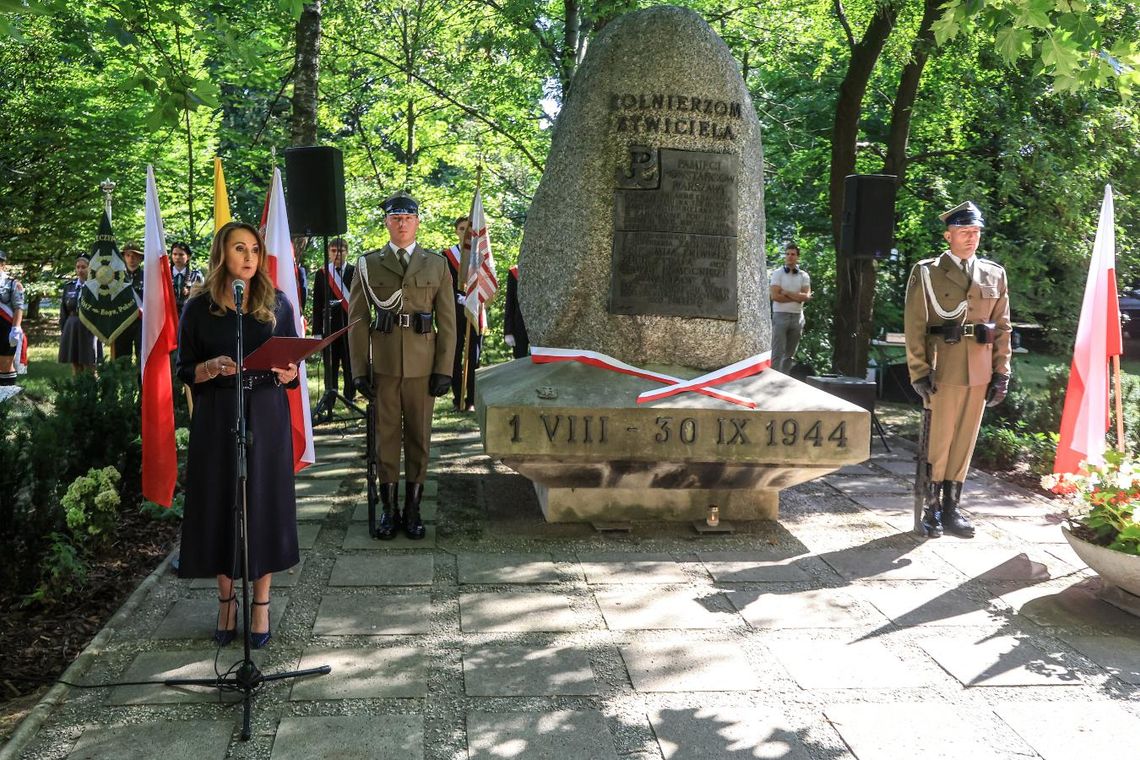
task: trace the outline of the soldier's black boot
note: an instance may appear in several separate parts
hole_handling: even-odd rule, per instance
[[[942,485],[941,481],[931,481],[926,481],[925,506],[922,521],[922,525],[927,536],[931,538],[937,538],[943,536],[943,521],[942,504],[940,496]]]
[[[401,518],[398,506],[398,483],[381,483],[379,489],[379,494],[382,507],[382,511],[376,531],[376,538],[382,540],[390,540],[395,537],[401,523]]]
[[[403,527],[405,534],[409,539],[416,540],[424,538],[426,531],[420,515],[420,503],[423,491],[423,484],[407,482],[406,487],[405,506],[403,520]]]
[[[972,524],[959,510],[959,504],[963,483],[954,481],[943,481],[942,519],[945,530],[954,535],[965,538],[972,538],[975,534],[975,530]]]

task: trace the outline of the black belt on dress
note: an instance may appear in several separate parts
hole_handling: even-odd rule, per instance
[[[247,371],[243,373],[242,382],[243,387],[247,390],[252,390],[257,387],[271,383],[278,384],[276,374],[271,371]]]

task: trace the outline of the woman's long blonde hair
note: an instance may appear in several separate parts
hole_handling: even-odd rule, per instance
[[[203,282],[194,288],[193,295],[208,293],[212,300],[211,313],[218,316],[223,316],[228,287],[224,253],[229,236],[236,230],[246,230],[255,237],[260,251],[257,270],[250,283],[245,299],[245,312],[251,315],[259,322],[275,324],[276,291],[268,272],[268,253],[262,236],[257,228],[245,222],[231,221],[223,226],[215,235],[212,242],[208,262],[208,271]]]

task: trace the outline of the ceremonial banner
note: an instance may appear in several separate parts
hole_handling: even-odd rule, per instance
[[[220,158],[215,157],[214,162],[214,209],[215,233],[232,219],[229,204],[224,175]]]
[[[139,305],[136,301],[129,274],[118,250],[108,214],[104,211],[97,236],[91,250],[89,277],[80,292],[79,319],[104,344],[110,346],[119,335],[139,317]]]
[[[157,195],[153,167],[148,165],[146,187],[144,253],[144,298],[141,351],[142,379],[141,399],[142,441],[142,494],[146,499],[170,508],[177,475],[177,459],[170,354],[177,348],[177,312],[163,225]]]
[[[485,214],[481,197],[481,191],[477,189],[472,206],[469,249],[470,255],[466,275],[466,303],[465,308],[471,321],[478,326],[478,334],[486,333],[487,324],[485,304],[493,299],[498,289],[498,284],[493,256],[491,251]]]
[[[275,168],[267,202],[263,223],[269,273],[277,289],[283,292],[293,311],[296,335],[303,336],[305,329],[299,302],[294,254],[288,223],[286,207],[280,170]],[[293,438],[294,468],[296,472],[315,462],[315,453],[307,381],[306,366],[303,361],[298,367],[299,387],[287,389]]]

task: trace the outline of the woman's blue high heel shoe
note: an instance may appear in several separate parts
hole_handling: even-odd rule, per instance
[[[251,630],[250,635],[251,647],[254,649],[260,649],[266,646],[269,642],[271,638],[271,620],[265,632],[256,632]],[[268,600],[263,602],[253,602],[252,606],[267,606],[271,603]]]
[[[225,646],[233,642],[236,637],[237,628],[236,613],[235,609],[235,617],[233,627],[228,629],[216,628],[213,637],[215,643],[219,646]],[[232,593],[228,598],[218,598],[219,603],[225,604],[226,615],[227,617],[231,605],[235,608],[237,603],[236,597],[236,593]],[[220,623],[224,624],[224,618],[219,616]]]

